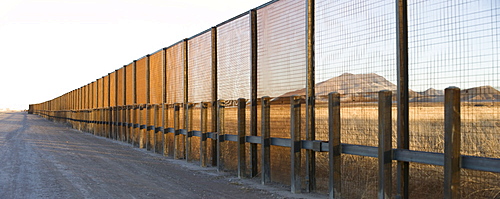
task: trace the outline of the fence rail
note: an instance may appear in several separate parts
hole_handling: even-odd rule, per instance
[[[199,162],[200,166],[216,166],[219,171],[233,171],[241,178],[260,176],[262,184],[274,181],[290,185],[292,193],[316,191],[329,193],[331,198],[352,197],[406,198],[413,197],[459,197],[490,198],[500,196],[500,156],[498,152],[500,121],[500,71],[498,53],[498,13],[500,6],[495,0],[473,0],[465,2],[427,1],[408,3],[404,0],[363,2],[315,0],[279,0],[269,2],[189,38],[145,56],[93,82],[46,102],[30,105],[29,112],[59,122],[69,123],[73,128],[121,141],[177,159]],[[451,87],[444,89],[445,85],[455,85],[463,88]]]

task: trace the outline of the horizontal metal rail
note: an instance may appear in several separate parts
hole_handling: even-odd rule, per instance
[[[401,149],[392,149],[393,156],[392,160],[425,164],[440,166],[444,166],[444,153],[439,153]],[[461,155],[461,168],[491,172],[496,172],[500,173],[500,159],[496,158],[490,158],[474,156]],[[103,124],[112,125],[125,126],[142,129],[153,130],[157,132],[171,133],[175,132],[174,128],[167,128],[154,126],[150,126],[133,123],[123,123],[100,121],[80,120],[56,116],[52,116],[45,114],[41,114],[50,117],[48,118],[63,119],[78,122]],[[341,146],[341,150],[343,154],[355,155],[376,158],[378,157],[378,148],[373,146],[347,144],[343,143]],[[215,140],[228,141],[237,142],[238,138],[237,134],[225,134],[217,137],[217,132],[213,132],[201,133],[201,131],[193,131],[187,132],[186,129],[178,129],[177,134],[193,137],[204,137]],[[327,141],[317,140],[301,140],[300,148],[321,152],[329,152],[329,144]],[[291,147],[291,139],[287,138],[278,138],[270,137],[270,143],[272,146]],[[245,136],[245,143],[261,144],[261,136]]]

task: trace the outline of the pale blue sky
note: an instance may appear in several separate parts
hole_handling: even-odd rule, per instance
[[[40,103],[54,98],[93,81],[143,56],[207,29],[235,16],[268,2],[267,0],[164,0],[3,0],[0,3],[0,108],[26,109],[30,103]]]

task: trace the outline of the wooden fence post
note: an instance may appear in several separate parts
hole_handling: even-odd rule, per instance
[[[460,89],[456,87],[450,87],[445,89],[445,131],[444,140],[445,144],[444,153],[444,198],[450,199],[451,198],[460,198],[460,148],[461,136],[460,97]]]
[[[383,199],[392,198],[392,92],[384,90],[379,92],[378,113],[379,130],[378,137],[378,164],[379,168],[378,177],[378,198]]]
[[[409,100],[408,67],[409,63],[408,54],[408,34],[407,11],[407,0],[396,0],[396,18],[397,40],[397,88],[397,131],[397,149],[409,149]],[[406,199],[409,197],[409,162],[397,161],[397,198]]]
[[[218,79],[217,72],[218,68],[217,45],[217,27],[212,27],[211,30],[211,52],[212,86],[212,93],[211,100],[212,98],[211,109],[211,129],[212,131],[216,131],[217,127],[217,108],[218,90],[217,77]],[[211,164],[212,166],[216,166],[217,162],[218,162],[216,158],[217,156],[217,141],[213,139],[211,139],[211,146],[212,150],[211,158],[212,156]]]
[[[125,107],[125,118],[126,126],[124,127],[125,129],[125,136],[126,140],[124,140],[128,143],[131,143],[130,134],[130,129],[129,124],[131,123],[130,112],[130,107],[131,106],[127,105]]]
[[[340,105],[340,93],[333,92],[328,95],[329,131],[329,188],[329,198],[341,198],[341,166],[342,162],[341,155],[341,128]]]
[[[217,125],[217,168],[218,172],[224,171],[223,170],[223,157],[221,146],[223,141],[224,141],[224,111],[225,105],[224,100],[218,100],[218,110]]]
[[[239,98],[237,103],[238,103],[237,121],[238,129],[237,152],[238,150],[238,176],[239,178],[243,178],[245,177],[246,169],[246,165],[245,161],[246,157],[245,138],[246,132],[246,100],[243,98]]]
[[[158,123],[158,107],[155,103],[153,106],[152,104],[153,114],[152,113],[153,121],[153,125],[152,133],[153,141],[153,145],[152,149],[153,153],[157,153],[158,149],[157,150],[158,143],[157,145],[158,138],[157,140],[158,135],[157,131]]]
[[[290,151],[291,171],[290,175],[291,179],[291,193],[301,193],[301,179],[300,175],[301,169],[301,113],[301,97],[296,95],[290,97],[290,131],[291,149]]]
[[[265,96],[261,98],[263,99],[262,100],[261,109],[262,107],[261,116],[261,184],[265,184],[271,181],[270,166],[270,97],[266,96]]]
[[[306,28],[307,32],[307,48],[306,87],[306,105],[305,140],[315,140],[315,50],[315,30],[314,32],[315,24],[315,0],[307,0],[307,24]],[[306,150],[305,161],[306,178],[307,192],[310,192],[316,189],[316,162],[315,151],[311,150]]]
[[[257,76],[258,62],[258,43],[257,16],[257,12],[255,9],[251,9],[249,14],[250,16],[250,31],[251,47],[250,51],[251,55],[251,96],[250,100],[251,104],[250,109],[250,136],[257,136],[258,127],[257,124],[258,113],[257,112],[257,84],[258,80]],[[250,143],[249,147],[250,153],[250,177],[255,177],[258,173],[258,162],[257,149],[258,147],[256,143]]]
[[[202,137],[200,139],[200,161],[201,167],[206,167],[208,158],[207,157],[207,144],[206,139],[207,127],[208,121],[207,123],[208,116],[207,118],[208,114],[207,113],[208,103],[204,102],[201,102],[200,105],[200,109],[201,120],[200,118],[201,125],[201,129],[200,129]]]
[[[148,117],[148,110],[147,105],[141,104],[140,107],[139,116],[140,120],[139,124],[140,140],[141,145],[140,148],[148,149],[148,137],[150,136],[147,136],[147,129],[148,128],[144,128],[144,124],[147,127]],[[144,117],[143,118],[143,113],[146,116]]]
[[[167,128],[168,126],[168,122],[167,120],[169,119],[168,114],[168,110],[169,108],[167,104],[165,103],[163,103],[162,108],[162,123],[164,128],[163,131],[163,136],[163,156],[167,156],[169,155],[168,144],[167,146],[168,140],[168,132]]]
[[[195,104],[191,103],[185,103],[185,117],[184,122],[185,120],[185,125],[184,127],[186,131],[185,140],[185,157],[187,162],[189,161],[189,157],[191,152],[191,137],[192,125],[193,105]]]
[[[174,159],[179,159],[180,157],[180,146],[179,129],[179,117],[180,107],[178,103],[174,103]]]

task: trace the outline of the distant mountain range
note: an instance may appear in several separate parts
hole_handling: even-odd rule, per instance
[[[341,75],[316,84],[315,91],[318,100],[326,100],[328,93],[333,92],[338,92],[341,96],[341,101],[348,102],[367,102],[376,101],[377,99],[378,92],[382,90],[388,90],[393,92],[395,101],[397,86],[376,73],[362,74],[357,74],[345,73]],[[500,101],[500,91],[490,86],[482,86],[462,90],[461,93],[462,97],[462,101]],[[440,102],[444,101],[444,91],[430,88],[422,92],[409,91],[409,97],[411,102]],[[294,95],[299,95],[303,96],[307,93],[305,88],[286,93],[277,98],[280,99]]]

